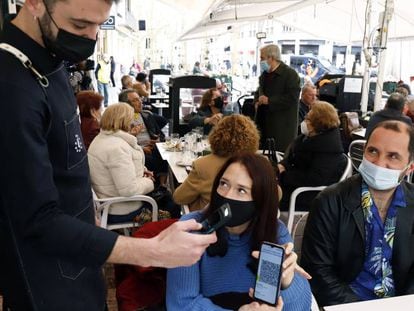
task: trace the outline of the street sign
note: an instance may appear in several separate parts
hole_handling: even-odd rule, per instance
[[[266,37],[266,32],[257,32],[256,34],[256,38],[259,39],[265,39]]]
[[[115,28],[115,16],[109,16],[109,17],[104,23],[100,25],[100,29],[103,30],[114,30]]]

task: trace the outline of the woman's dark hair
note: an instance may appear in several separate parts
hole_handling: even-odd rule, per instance
[[[102,104],[104,97],[98,93],[94,91],[81,91],[76,95],[77,103],[79,107],[80,115],[82,117],[88,118],[92,118],[91,111],[91,109],[98,110],[99,110]]]
[[[143,73],[145,72],[142,72],[138,73],[136,77],[136,81],[141,82],[142,82],[147,78],[147,74]]]
[[[214,181],[211,194],[210,203],[203,216],[203,220],[210,216],[214,211],[220,207],[216,203],[216,192],[220,181],[224,173],[229,166],[234,163],[238,163],[245,167],[252,181],[252,198],[255,203],[256,212],[248,228],[252,233],[251,246],[251,250],[259,250],[262,242],[265,241],[276,243],[277,239],[277,233],[278,225],[277,216],[279,205],[277,180],[273,168],[268,159],[263,156],[252,153],[241,153],[230,158],[223,166],[218,173]],[[215,244],[220,244],[221,234],[218,234],[218,242]]]
[[[210,88],[212,89],[208,89],[203,95],[202,98],[201,103],[198,109],[201,110],[209,109],[210,108],[210,104],[213,100],[213,92],[216,91],[216,88]]]

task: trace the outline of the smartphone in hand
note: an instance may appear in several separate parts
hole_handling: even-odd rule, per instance
[[[226,203],[216,210],[206,219],[201,223],[203,227],[202,228],[198,233],[205,234],[209,234],[213,232],[226,225],[227,223],[232,217],[230,205]]]
[[[277,302],[280,292],[282,269],[282,265],[284,258],[284,248],[278,245],[268,242],[263,242],[260,251],[259,263],[254,292],[254,298],[259,301],[270,305],[275,306]]]

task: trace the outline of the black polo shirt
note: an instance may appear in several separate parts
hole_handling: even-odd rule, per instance
[[[0,170],[0,274],[4,280],[2,286],[5,298],[12,310],[104,310],[105,291],[101,273],[101,266],[109,255],[117,238],[116,234],[94,226],[94,214],[86,153],[81,134],[75,99],[64,66],[45,49],[12,24],[6,23],[0,40],[17,48],[27,55],[37,70],[49,79],[49,87],[43,88],[29,70],[24,67],[16,57],[0,49],[0,162],[3,166]]]

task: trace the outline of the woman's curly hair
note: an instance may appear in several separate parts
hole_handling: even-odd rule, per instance
[[[209,140],[211,147],[213,153],[219,156],[226,157],[242,152],[256,152],[259,147],[259,142],[260,136],[255,124],[250,118],[242,115],[231,115],[223,118],[213,129],[209,136]]]

